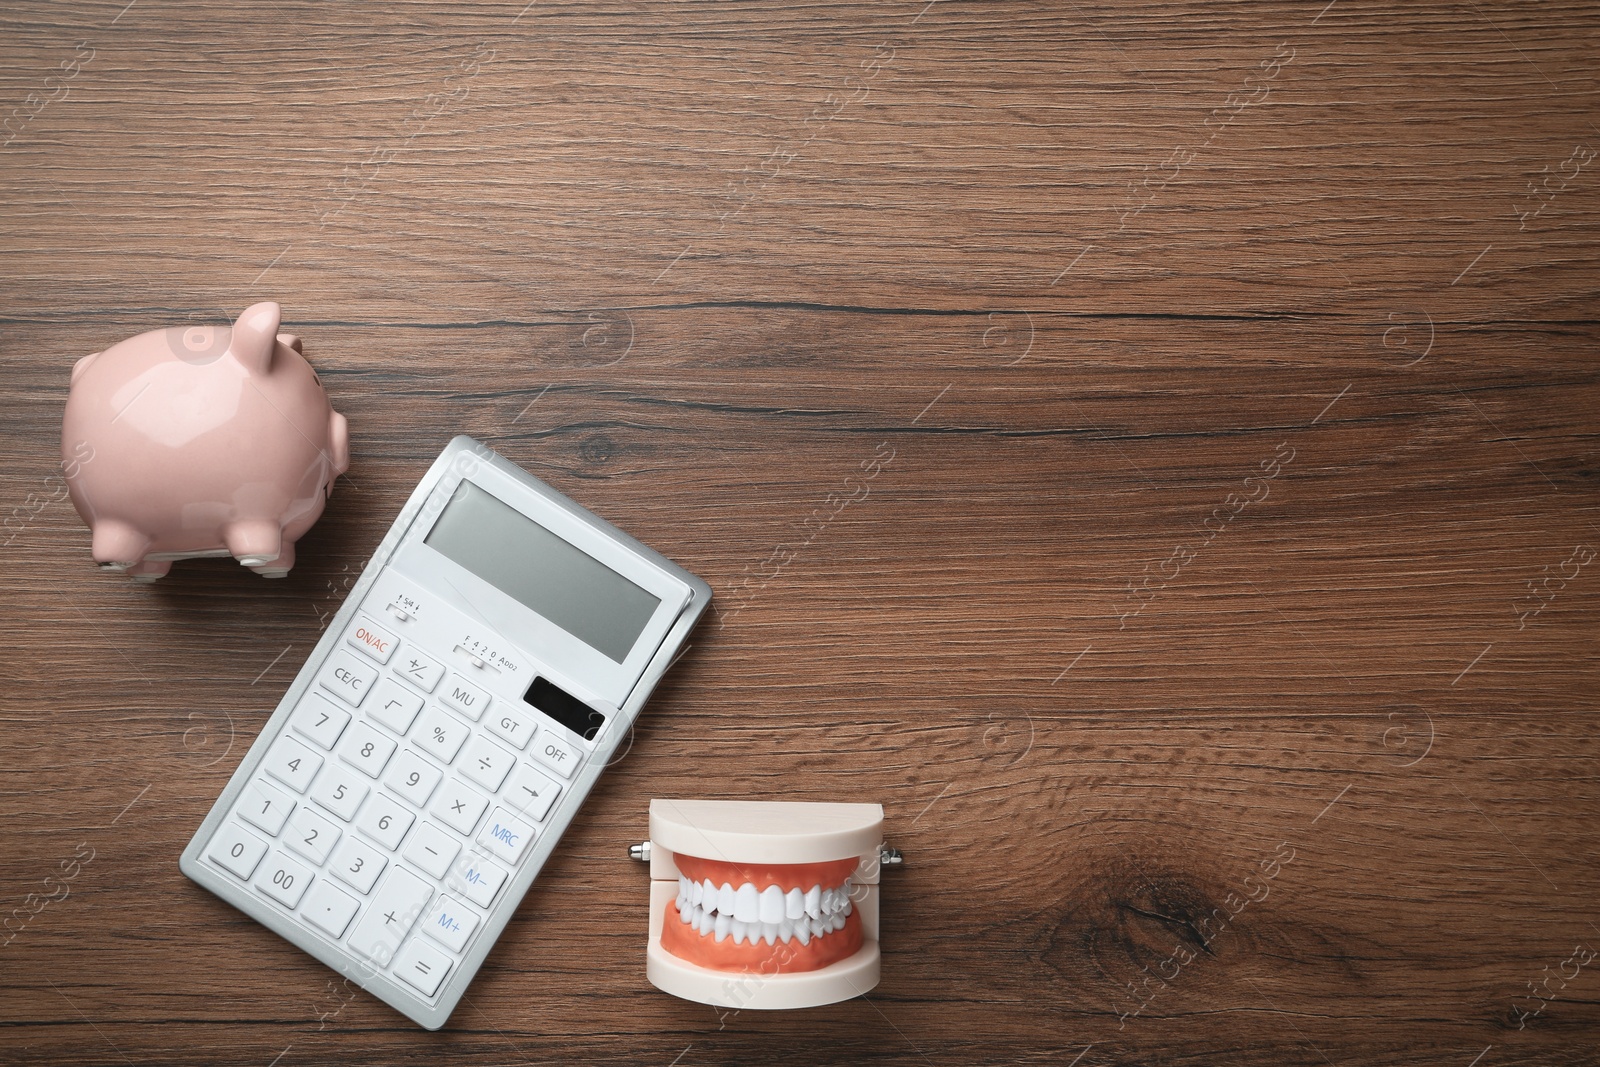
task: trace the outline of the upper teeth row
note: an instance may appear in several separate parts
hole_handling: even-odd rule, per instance
[[[848,899],[843,910],[819,917],[802,916],[792,920],[787,918],[777,922],[741,921],[725,913],[714,913],[693,905],[680,909],[680,920],[686,924],[692,924],[700,935],[713,935],[719,944],[731,934],[735,945],[747,941],[753,945],[762,939],[769,945],[794,939],[807,946],[812,938],[820,938],[844,927],[851,908]]]
[[[682,914],[696,906],[744,922],[777,923],[785,919],[795,920],[803,916],[817,918],[849,913],[849,880],[836,889],[823,889],[819,884],[804,892],[797,888],[785,892],[775,884],[759,891],[753,883],[747,882],[735,888],[731,883],[725,883],[719,888],[709,878],[699,883],[680,875],[677,907]]]

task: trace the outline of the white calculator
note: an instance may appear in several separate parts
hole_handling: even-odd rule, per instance
[[[179,861],[186,875],[430,1030],[442,1026],[712,596],[708,584],[606,523],[468,436],[452,440],[423,479]]]

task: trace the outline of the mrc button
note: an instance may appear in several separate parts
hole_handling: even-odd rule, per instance
[[[364,618],[358,618],[356,623],[347,634],[347,643],[359,650],[380,664],[387,664],[398,642],[394,634]]]

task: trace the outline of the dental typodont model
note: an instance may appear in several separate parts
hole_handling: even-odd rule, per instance
[[[280,306],[264,301],[245,310],[232,327],[196,326],[149,331],[78,360],[72,371],[62,435],[63,468],[72,502],[92,531],[92,555],[101,568],[150,582],[166,574],[173,560],[205,556],[232,556],[265,577],[283,577],[293,565],[295,541],[318,519],[336,477],[349,466],[346,419],[334,410],[297,337],[279,333]]]
[[[865,993],[879,982],[879,875],[882,865],[900,863],[899,852],[882,846],[882,807],[872,804],[750,802],[655,799],[650,806],[650,843],[633,847],[634,857],[648,860],[652,869],[647,977],[656,987],[682,998],[721,1007],[761,1009],[800,1008],[836,1002]]]

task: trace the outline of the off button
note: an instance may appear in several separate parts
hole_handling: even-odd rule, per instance
[[[555,738],[550,731],[541,731],[531,748],[532,756],[541,764],[567,779],[572,778],[581,760],[581,754],[571,746]]]
[[[376,679],[377,673],[375,668],[359,660],[348,650],[340,649],[331,656],[324,666],[318,678],[320,686],[352,707],[358,707]]]

